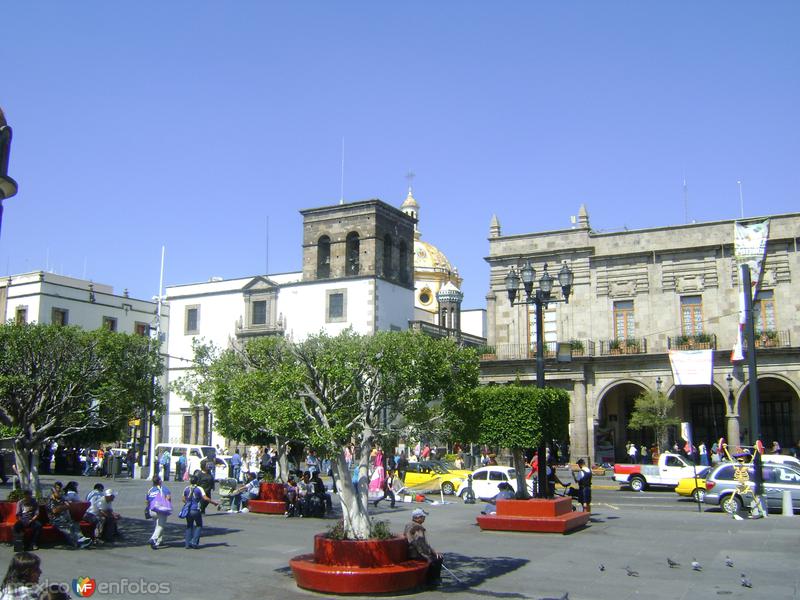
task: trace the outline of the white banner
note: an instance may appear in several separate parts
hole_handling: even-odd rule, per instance
[[[734,240],[735,244],[734,251],[738,269],[738,274],[740,285],[739,303],[740,307],[739,314],[739,324],[736,341],[731,354],[731,361],[737,361],[744,360],[743,343],[743,326],[746,322],[745,303],[745,291],[742,286],[741,265],[746,263],[750,269],[751,285],[751,298],[755,300],[761,280],[762,271],[769,231],[769,219],[759,222],[742,223],[734,222]]]
[[[712,381],[713,361],[713,350],[701,350],[685,351],[669,350],[669,356],[675,385],[710,385]]]

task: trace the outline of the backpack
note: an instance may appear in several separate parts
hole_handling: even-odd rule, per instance
[[[189,511],[200,511],[200,501],[202,498],[202,493],[199,486],[187,486],[184,491],[184,496],[187,500],[187,504],[189,507]]]

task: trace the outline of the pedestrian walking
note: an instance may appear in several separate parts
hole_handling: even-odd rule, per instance
[[[637,463],[637,448],[635,444],[629,441],[628,448],[629,462],[634,464]]]
[[[391,469],[387,471],[383,481],[381,489],[383,493],[382,497],[375,500],[373,505],[377,508],[379,502],[389,497],[391,508],[395,508],[396,498],[393,490],[394,480],[394,471]]]
[[[159,464],[163,472],[162,476],[164,481],[169,481],[170,469],[170,450],[166,448],[159,459]]]
[[[232,473],[229,475],[232,477],[238,482],[240,481],[240,477],[242,464],[242,458],[239,451],[239,448],[236,449],[230,460],[230,465]]]
[[[585,512],[591,513],[591,495],[592,473],[590,468],[585,464],[585,460],[581,458],[577,461],[578,471],[573,473],[573,478],[578,484],[578,500]]]
[[[199,480],[198,476],[193,475],[190,479],[190,485],[185,488],[183,494],[184,500],[184,504],[188,506],[186,514],[185,549],[195,549],[199,548],[199,543],[203,522],[201,508],[202,503],[211,504],[218,506],[218,503],[206,495],[205,491],[198,484]]]
[[[157,549],[161,546],[163,538],[163,531],[166,525],[167,519],[172,510],[171,503],[171,493],[168,487],[164,486],[161,477],[157,475],[152,478],[153,486],[147,491],[146,498],[145,519],[154,518],[155,522],[154,530],[149,542],[153,550]]]

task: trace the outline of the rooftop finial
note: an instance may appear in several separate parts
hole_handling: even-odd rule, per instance
[[[492,238],[501,237],[501,228],[500,223],[496,215],[494,213],[490,223],[489,233],[489,237]]]
[[[588,212],[585,206],[585,204],[581,204],[578,215],[578,228],[585,229],[589,229],[589,217]]]

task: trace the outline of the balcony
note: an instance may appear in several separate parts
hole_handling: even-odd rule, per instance
[[[790,347],[790,332],[786,330],[781,331],[771,330],[760,331],[755,333],[755,347],[758,349],[769,348]],[[744,343],[744,347],[747,348],[747,342],[745,338]]]
[[[647,353],[647,340],[644,338],[628,338],[622,339],[604,340],[600,342],[600,356],[617,355],[642,354]]]
[[[237,320],[235,330],[237,338],[250,338],[252,337],[284,335],[284,326],[283,319],[279,318],[277,322],[260,324],[244,324],[241,319]]]
[[[716,350],[717,346],[717,342],[716,335],[701,333],[702,334],[676,336],[667,338],[667,348],[673,350],[700,350],[709,349]]]
[[[494,347],[483,347],[480,352],[482,360],[535,360],[536,356],[536,349],[535,345],[521,344],[500,344]],[[570,340],[569,343],[572,357],[594,356],[595,352],[595,343],[591,340]],[[544,355],[546,359],[554,359],[557,357],[558,345],[559,342],[545,342]]]

